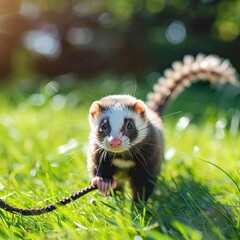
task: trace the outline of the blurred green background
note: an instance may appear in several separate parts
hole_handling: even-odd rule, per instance
[[[86,167],[87,142],[89,130],[87,115],[91,102],[107,94],[131,94],[144,100],[147,94],[166,68],[170,67],[172,62],[183,58],[185,54],[195,55],[200,52],[207,54],[216,54],[231,61],[232,65],[240,72],[240,0],[87,0],[0,0],[0,173],[1,171],[0,188],[1,197],[15,206],[27,208],[54,202],[56,198],[64,197],[90,183]],[[228,85],[213,87],[208,82],[199,82],[182,93],[166,109],[163,116],[165,147],[165,161],[162,174],[156,187],[156,191],[143,214],[131,213],[131,202],[103,198],[96,193],[58,210],[48,217],[25,218],[0,211],[0,239],[140,239],[134,235],[149,239],[239,239],[239,175],[240,157],[239,150],[240,102],[240,88]]]
[[[83,102],[90,102],[94,99],[107,94],[118,93],[128,93],[144,99],[165,68],[169,67],[173,61],[181,59],[186,54],[196,55],[199,51],[208,54],[213,53],[230,60],[239,72],[240,54],[240,0],[203,0],[199,1],[181,0],[120,0],[116,1],[104,0],[1,0],[0,5],[0,81],[3,86],[7,86],[10,94],[14,100],[18,91],[24,94],[30,94],[41,91],[42,86],[51,96],[61,92],[69,92],[77,90],[75,97],[71,96],[72,101],[78,104],[81,98]],[[239,89],[228,87],[217,91],[210,89],[206,82],[191,88],[187,97],[178,100],[176,107],[170,108],[169,112],[174,112],[179,110],[196,112],[196,114],[201,115],[203,106],[211,104],[228,109],[239,107],[240,97]],[[33,95],[37,105],[41,105],[41,95]]]

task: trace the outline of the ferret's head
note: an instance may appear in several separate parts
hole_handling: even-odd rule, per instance
[[[95,141],[100,147],[110,152],[119,153],[127,151],[133,146],[139,143],[144,140],[147,134],[147,129],[146,106],[142,101],[135,98],[131,96],[125,95],[113,95],[102,98],[98,101],[93,102],[91,106],[89,116],[89,120],[91,128],[91,139]]]

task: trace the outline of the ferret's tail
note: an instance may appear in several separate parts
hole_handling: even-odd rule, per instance
[[[206,56],[202,54],[198,54],[195,59],[193,56],[186,55],[182,61],[173,62],[171,69],[166,69],[164,72],[164,76],[159,79],[158,83],[155,84],[153,88],[153,92],[149,93],[147,97],[147,104],[149,108],[161,114],[168,101],[174,97],[181,92],[184,88],[189,86],[193,83],[200,80],[209,80],[211,83],[216,84],[228,83],[237,85],[237,74],[236,70],[232,66],[229,60],[222,59],[214,55],[210,55]]]

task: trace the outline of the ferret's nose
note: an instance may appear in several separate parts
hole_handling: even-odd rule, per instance
[[[122,140],[119,138],[112,138],[111,140],[110,138],[109,145],[113,148],[120,148],[122,145]]]

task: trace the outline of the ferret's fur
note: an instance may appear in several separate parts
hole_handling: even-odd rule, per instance
[[[163,143],[161,114],[168,101],[174,97],[187,86],[198,80],[208,80],[212,83],[222,83],[227,82],[233,84],[237,82],[236,77],[236,72],[227,59],[222,61],[219,57],[211,55],[207,56],[200,54],[195,58],[191,56],[185,56],[182,62],[174,62],[171,69],[165,70],[164,75],[154,86],[154,91],[148,95],[148,99],[146,103],[132,96],[126,95],[113,95],[104,97],[98,101],[95,101],[90,108],[89,119],[91,129],[89,141],[88,163],[88,167],[92,180],[92,184],[97,185],[100,192],[106,195],[113,188],[121,189],[127,179],[129,181],[132,191],[132,197],[134,201],[143,200],[147,200],[153,190],[159,174],[163,160]]]

